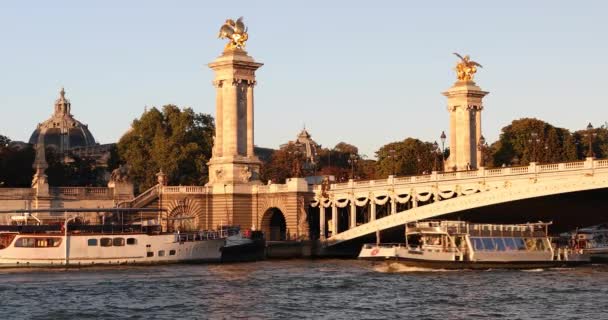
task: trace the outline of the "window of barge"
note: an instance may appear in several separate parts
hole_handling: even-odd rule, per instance
[[[61,238],[50,238],[28,237],[23,237],[16,240],[14,247],[34,248],[58,247],[61,243]]]
[[[126,242],[128,246],[129,245],[136,245],[137,243],[137,239],[135,238],[127,238]]]
[[[113,246],[124,246],[125,244],[125,239],[123,238],[113,238]]]
[[[88,242],[88,246],[97,246],[98,244],[98,240],[96,239],[88,239],[87,244]]]
[[[112,238],[101,238],[100,241],[100,245],[103,247],[111,247],[112,245]]]

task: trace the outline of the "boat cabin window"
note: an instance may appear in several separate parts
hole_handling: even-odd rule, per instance
[[[154,252],[147,252],[147,257],[153,257],[154,256]]]
[[[421,245],[421,235],[419,234],[409,234],[411,235],[407,235],[407,242],[409,246],[413,247],[417,247]],[[372,249],[372,246],[371,246],[367,249]]]
[[[28,237],[23,237],[18,239],[15,243],[15,247],[37,248],[52,247],[58,247],[61,242],[61,238],[48,238]]]
[[[509,237],[471,237],[474,250],[481,251],[515,251],[519,250],[536,251],[542,251],[546,249],[542,238],[531,238]]]
[[[98,244],[98,240],[96,239],[88,239],[88,246],[97,246]]]
[[[112,246],[112,239],[110,238],[101,238],[100,241],[100,245],[103,247],[108,247]]]
[[[524,240],[521,238],[517,237],[512,239],[514,240],[517,250],[526,250],[526,248]]]
[[[158,252],[158,256],[161,257],[165,256],[165,251],[163,250],[159,250]]]
[[[492,238],[482,238],[483,245],[485,250],[488,251],[493,251],[495,250],[495,246],[494,242]]]
[[[126,240],[127,245],[136,245],[137,243],[137,239],[135,238],[127,238],[127,242]]]
[[[176,251],[174,250],[170,250],[169,253],[170,257],[171,256],[176,254]]]
[[[422,236],[422,243],[425,245],[441,245],[442,243],[442,236],[439,234],[433,234],[431,235],[426,235]]]
[[[505,246],[505,250],[509,251],[510,250],[517,250],[517,247],[513,238],[507,237],[505,238],[503,238],[503,239]]]
[[[113,246],[124,246],[125,244],[125,239],[123,238],[114,238],[113,241]]]
[[[475,250],[477,251],[484,250],[483,244],[481,238],[471,238],[474,249]]]

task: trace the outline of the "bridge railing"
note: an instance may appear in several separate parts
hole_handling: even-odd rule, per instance
[[[492,168],[489,169],[483,168],[476,170],[447,172],[434,172],[424,175],[404,176],[400,177],[390,176],[386,179],[358,181],[351,181],[344,183],[338,183],[332,184],[330,190],[338,190],[358,188],[363,188],[388,185],[409,184],[434,181],[440,181],[464,179],[468,179],[517,175],[546,173],[599,168],[604,168],[608,167],[608,159],[596,160],[591,157],[584,161],[562,163],[544,164],[540,165],[534,162],[527,166]]]

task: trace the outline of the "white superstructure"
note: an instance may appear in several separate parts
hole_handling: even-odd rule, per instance
[[[7,232],[1,232],[0,237],[0,267],[31,266],[75,266],[125,264],[141,264],[183,262],[189,261],[196,262],[210,262],[221,261],[221,249],[226,243],[226,238],[209,233],[167,234],[124,233],[110,234],[76,234],[54,233],[34,234]]]

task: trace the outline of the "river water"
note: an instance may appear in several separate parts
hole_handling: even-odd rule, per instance
[[[0,269],[0,319],[313,319],[388,319],[407,318],[430,319],[473,319],[477,318],[508,319],[608,319],[608,264],[580,268],[519,271],[508,270],[470,271],[437,271],[401,268],[384,264],[352,260],[285,260],[238,264],[192,265],[171,265],[144,267],[115,267],[60,270],[50,269],[10,270]]]

